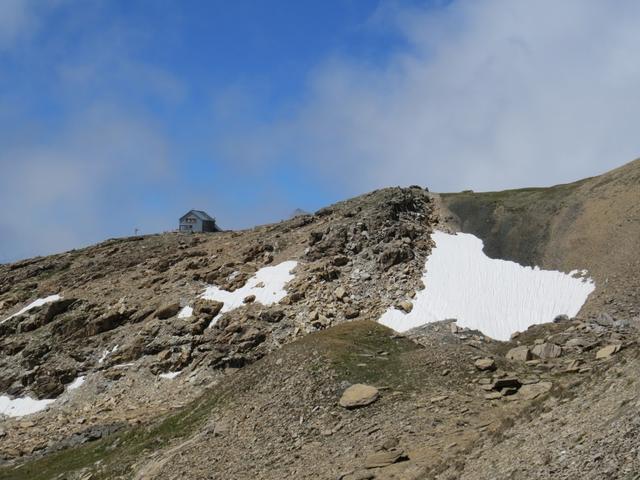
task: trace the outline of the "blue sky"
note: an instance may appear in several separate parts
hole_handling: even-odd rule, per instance
[[[3,0],[0,9],[0,262],[59,251],[134,232],[152,233],[174,228],[178,216],[193,207],[206,210],[228,229],[283,219],[297,207],[308,210],[385,185],[424,184],[435,190],[490,189],[559,183],[595,174],[636,158],[640,141],[634,126],[640,70],[634,59],[640,43],[636,28],[640,10],[635,2],[620,2],[616,11],[596,1],[580,0],[527,2],[518,0],[442,1],[330,0],[322,1],[68,0]]]

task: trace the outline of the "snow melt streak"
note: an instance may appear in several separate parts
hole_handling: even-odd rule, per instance
[[[428,323],[455,317],[459,326],[482,331],[485,335],[500,340],[508,340],[513,332],[526,330],[531,325],[552,321],[555,316],[565,314],[571,317],[576,315],[595,286],[592,280],[573,277],[558,271],[551,271],[522,266],[514,262],[489,258],[482,252],[483,242],[473,235],[460,233],[453,235],[435,231],[432,236],[436,245],[427,261],[423,282],[427,288],[417,293],[412,311],[407,314],[391,307],[380,319],[380,323],[401,332]]]
[[[264,267],[257,271],[255,275],[248,280],[244,286],[232,292],[225,291],[216,286],[209,286],[202,295],[204,299],[220,301],[224,303],[220,313],[221,314],[242,306],[244,298],[250,295],[255,295],[255,301],[265,305],[276,303],[283,299],[287,293],[284,286],[295,277],[291,272],[297,265],[297,261],[287,261],[274,266]]]

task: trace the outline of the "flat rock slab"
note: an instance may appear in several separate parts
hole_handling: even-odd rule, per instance
[[[523,385],[520,389],[518,393],[518,397],[525,400],[531,400],[546,392],[550,391],[552,387],[552,382],[539,382],[541,383],[529,384]]]
[[[495,362],[492,358],[486,357],[488,358],[481,358],[475,361],[474,364],[476,368],[477,369],[481,371],[490,371],[495,370],[496,366]]]
[[[363,384],[354,384],[344,391],[339,401],[339,405],[348,409],[357,408],[366,406],[376,401],[379,397],[379,391],[375,387]]]
[[[538,345],[535,345],[532,351],[533,355],[542,359],[559,358],[562,354],[562,348],[552,343],[543,343]]]
[[[378,468],[387,466],[397,462],[404,458],[404,450],[400,448],[395,448],[388,450],[383,450],[370,455],[366,457],[365,462],[365,468],[369,469],[374,468]]]
[[[603,359],[608,358],[615,354],[616,353],[621,350],[621,345],[617,344],[611,344],[613,345],[608,345],[598,350],[596,354],[596,359]]]

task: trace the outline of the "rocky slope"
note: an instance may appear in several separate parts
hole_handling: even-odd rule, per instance
[[[197,235],[172,234],[113,240],[82,250],[0,266],[0,393],[14,397],[58,400],[44,413],[4,421],[0,455],[7,461],[34,453],[43,454],[96,438],[129,425],[138,424],[185,403],[228,372],[244,366],[300,336],[351,319],[377,317],[394,302],[411,296],[418,286],[419,275],[432,244],[429,237],[434,221],[430,197],[421,188],[381,190],[292,220],[247,231]],[[299,260],[294,279],[287,287],[288,295],[278,304],[267,307],[253,302],[227,314],[213,326],[209,324],[222,305],[197,298],[209,283],[231,291],[240,286],[262,266],[277,264],[286,260]],[[62,298],[15,316],[29,302],[55,294]],[[193,315],[185,319],[177,315],[181,306],[193,305]],[[87,380],[78,391],[68,388],[80,376]],[[159,375],[180,371],[180,378],[168,379]]]
[[[169,234],[113,240],[82,250],[0,266],[0,322],[0,366],[0,395],[55,399],[45,411],[22,417],[0,419],[0,479],[77,478],[235,478],[453,479],[460,478],[620,478],[640,470],[634,409],[640,401],[634,370],[638,368],[638,259],[640,255],[640,161],[604,175],[565,186],[491,193],[431,194],[418,187],[383,189],[291,220],[246,231],[198,235]],[[587,267],[598,287],[578,316],[533,327],[508,342],[493,341],[481,333],[458,329],[449,319],[399,335],[375,322],[389,306],[409,310],[432,245],[430,235],[435,228],[473,233],[484,240],[487,255],[566,271]],[[220,303],[199,298],[210,283],[234,291],[262,267],[297,261],[282,301],[264,306],[247,297],[241,307],[219,316]],[[61,298],[12,317],[31,302],[57,293]],[[342,396],[350,386],[361,384],[353,393],[362,406],[354,409]],[[194,307],[191,316],[179,314],[184,306]]]

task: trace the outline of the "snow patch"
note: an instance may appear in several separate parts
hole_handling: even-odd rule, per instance
[[[5,323],[5,322],[30,310],[61,299],[62,298],[59,294],[55,294],[44,298],[40,298],[36,300],[19,311],[6,318],[0,322],[0,324]]]
[[[102,355],[99,359],[98,362],[99,364],[103,363],[107,356],[108,356],[113,353],[114,353],[118,350],[119,346],[120,345],[116,345],[110,350],[104,350],[103,354]]]
[[[193,308],[190,306],[184,306],[179,312],[177,316],[179,318],[188,318],[192,316],[193,314]]]
[[[160,378],[167,379],[173,379],[178,376],[181,372],[182,371],[177,371],[173,372],[169,372],[165,373],[159,375]]]
[[[46,409],[50,404],[54,403],[57,399],[49,399],[37,400],[30,397],[20,397],[11,399],[11,398],[5,395],[0,395],[0,415],[5,415],[11,417],[19,417],[39,412]],[[72,391],[77,389],[85,383],[86,376],[79,376],[72,381],[66,388],[67,391]]]
[[[47,408],[47,406],[55,401],[54,399],[48,399],[38,400],[28,397],[16,398],[12,399],[4,395],[0,397],[0,414],[12,417],[19,417],[41,411]]]
[[[86,376],[80,376],[76,378],[67,386],[67,390],[68,390],[72,391],[77,389],[83,385],[86,379]]]
[[[284,289],[285,285],[295,277],[291,272],[297,265],[297,261],[286,261],[274,266],[264,267],[257,271],[255,275],[248,280],[244,286],[232,292],[223,290],[216,286],[209,286],[202,295],[201,297],[208,300],[222,301],[224,304],[218,316],[237,308],[243,305],[244,298],[250,295],[255,295],[255,301],[265,305],[270,305],[278,302],[284,298],[287,294],[286,290]],[[215,325],[215,320],[210,325]]]
[[[426,288],[418,292],[413,301],[414,306],[410,314],[391,307],[382,315],[379,322],[397,331],[402,332],[429,323],[446,319],[457,319],[458,326],[478,330],[495,339],[508,340],[513,332],[526,330],[529,326],[552,321],[557,315],[565,314],[572,318],[577,314],[589,295],[596,288],[591,278],[581,278],[575,275],[587,275],[585,270],[568,273],[528,267],[510,261],[491,259],[484,254],[482,240],[470,234],[460,233],[453,235],[437,231],[432,234],[435,246],[427,260],[423,280]]]

